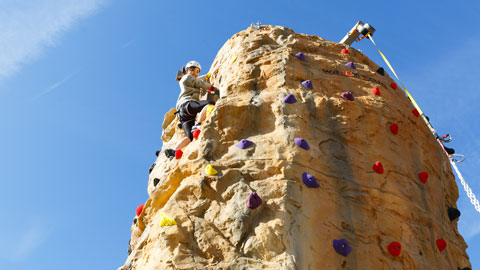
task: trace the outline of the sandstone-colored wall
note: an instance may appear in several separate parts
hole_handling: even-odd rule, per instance
[[[132,225],[131,253],[122,269],[366,269],[454,269],[470,266],[464,241],[457,229],[457,222],[448,220],[447,208],[456,206],[458,191],[448,160],[422,120],[411,113],[414,108],[401,90],[389,87],[393,79],[375,72],[379,67],[356,49],[350,48],[350,54],[341,54],[342,45],[314,36],[296,33],[285,27],[264,26],[259,30],[250,28],[235,35],[221,48],[210,70],[213,74],[211,80],[222,92],[214,110],[203,124],[199,138],[186,147],[182,159],[169,161],[161,152],[149,177],[148,192],[150,196],[142,213]],[[166,114],[163,129],[164,148],[173,148],[184,136],[183,130],[178,128],[173,108]],[[332,246],[332,240],[346,238],[354,250],[346,257],[336,253]],[[259,208],[252,210],[246,207],[247,198],[252,191],[257,192],[264,202]],[[320,188],[309,188],[301,181],[304,172],[315,175]],[[393,241],[403,244],[399,257],[391,256],[386,247]],[[177,222],[176,226],[159,226],[160,213],[165,213]],[[305,138],[311,150],[304,150],[293,143],[296,137]],[[323,69],[355,72],[357,77],[326,73]],[[246,150],[234,147],[243,138],[255,143]],[[220,172],[215,176],[205,175],[204,168],[210,163]],[[375,173],[371,167],[380,160],[386,171],[382,174]],[[435,243],[440,237],[446,240],[447,248],[441,253]],[[281,99],[292,93],[299,102],[287,105]],[[423,184],[417,176],[422,170],[429,173],[428,183]],[[350,90],[355,97],[354,101],[343,100],[339,95]],[[393,123],[399,124],[399,134],[393,135],[388,127]],[[312,80],[313,89],[307,89],[300,84],[304,80]],[[306,62],[294,57],[297,52],[305,53]],[[378,86],[382,96],[371,94],[371,88]],[[348,62],[355,62],[356,70],[343,66]],[[161,180],[154,186],[154,178]]]

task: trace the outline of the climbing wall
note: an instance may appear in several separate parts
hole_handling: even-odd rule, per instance
[[[161,152],[150,171],[148,186],[149,200],[138,209],[131,228],[132,232],[128,258],[120,270],[173,269],[397,269],[469,269],[470,265],[466,250],[467,246],[457,229],[458,212],[456,205],[458,190],[447,157],[405,95],[382,69],[357,50],[314,36],[296,33],[285,27],[262,26],[258,29],[250,28],[235,35],[224,44],[212,64],[210,81],[221,90],[221,97],[201,127],[197,138],[183,150],[183,156],[169,160]],[[174,147],[184,136],[183,129],[178,129],[173,108],[165,115],[162,138],[165,149]]]

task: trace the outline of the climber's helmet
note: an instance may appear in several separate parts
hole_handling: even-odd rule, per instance
[[[193,76],[198,77],[199,74],[201,70],[201,65],[196,61],[189,61],[186,65],[185,67],[186,71],[188,74],[192,74]]]

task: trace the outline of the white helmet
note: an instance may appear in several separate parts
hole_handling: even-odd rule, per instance
[[[190,67],[195,67],[199,68],[200,71],[201,69],[201,65],[196,61],[192,61],[194,60],[190,61],[186,64],[185,68],[188,69]]]

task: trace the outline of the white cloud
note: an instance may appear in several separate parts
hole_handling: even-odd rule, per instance
[[[54,46],[63,33],[67,31],[76,23],[81,19],[90,16],[102,6],[108,0],[52,0],[34,1],[2,0],[0,3],[0,31],[1,35],[0,44],[0,80],[12,75],[20,70],[23,65],[39,57],[47,46]]]
[[[36,96],[32,98],[32,101],[34,101],[43,96],[50,93],[51,92],[66,82],[78,73],[81,71],[79,70],[69,74],[68,76],[61,80],[54,83],[48,87],[43,91]]]

